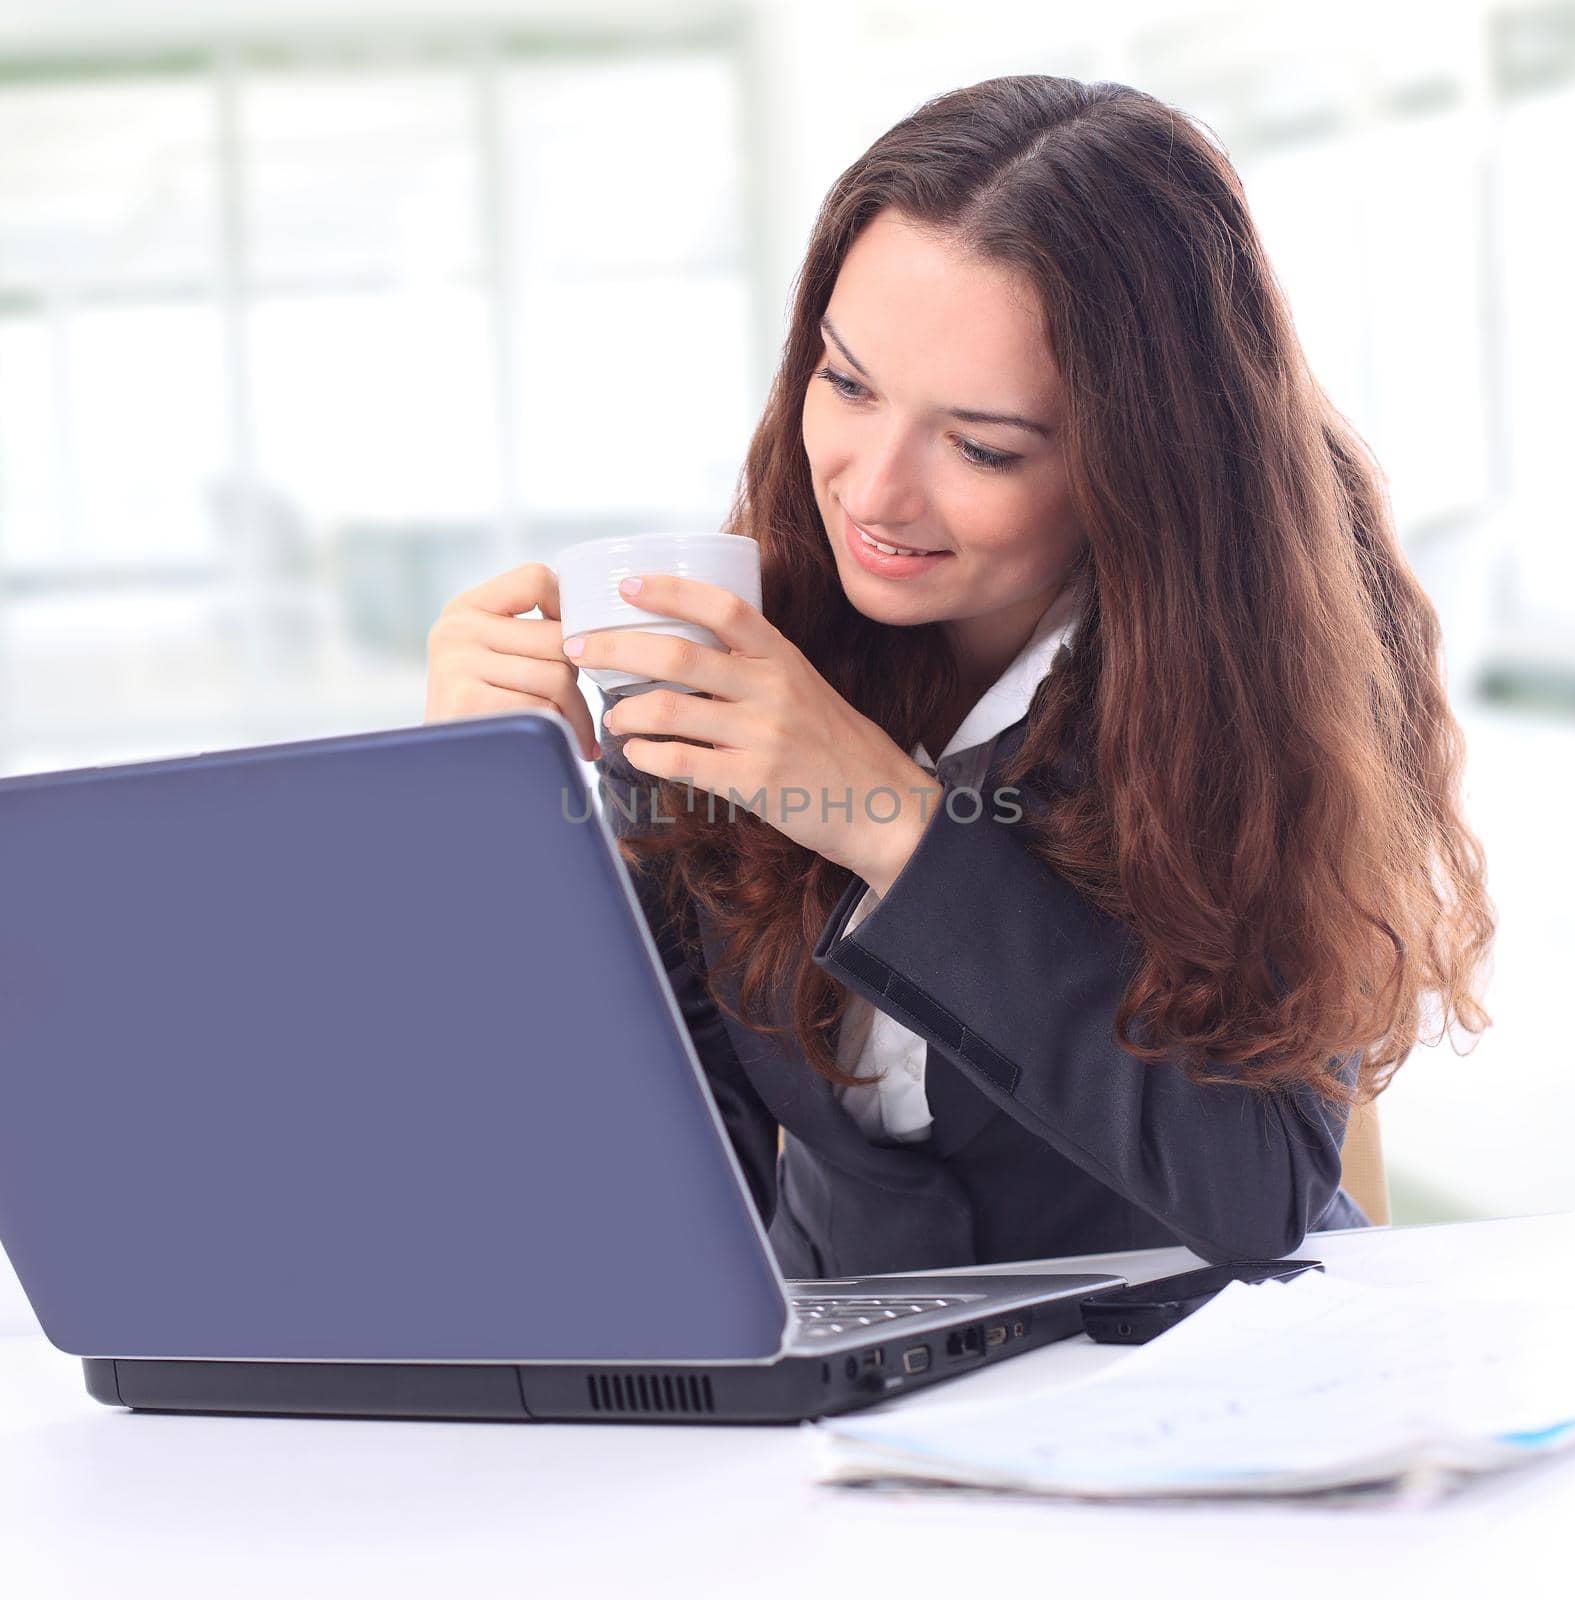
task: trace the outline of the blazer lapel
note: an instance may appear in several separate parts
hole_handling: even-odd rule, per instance
[[[807,1145],[820,1151],[832,1164],[901,1192],[916,1192],[933,1180],[936,1153],[928,1143],[907,1147],[872,1144],[845,1108],[830,1082],[807,1066],[791,1036],[772,1036],[743,1029],[724,1013],[724,1025],[743,1069],[759,1096],[781,1125]],[[719,949],[702,917],[702,942],[708,967],[714,970]],[[778,991],[770,1008],[771,1020],[782,1025],[790,1020],[784,992]],[[736,1008],[738,1001],[738,981],[732,974],[724,984],[724,998]],[[848,889],[862,894],[864,885],[856,880]]]
[[[973,1139],[992,1119],[1006,1113],[973,1085],[968,1076],[932,1044],[926,1051],[925,1088],[933,1119],[932,1142],[936,1155],[945,1160]],[[986,807],[979,824],[989,815],[990,773],[1016,753],[1026,733],[1027,715],[1001,732],[993,749],[984,783]],[[966,938],[966,929],[959,929],[957,937]]]

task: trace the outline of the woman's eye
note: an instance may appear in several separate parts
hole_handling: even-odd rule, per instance
[[[989,451],[965,441],[959,441],[959,449],[965,458],[977,465],[995,471],[1004,470],[1018,458]]]
[[[854,392],[863,390],[861,385],[828,367],[823,367],[815,374],[832,385],[835,390],[845,398],[854,398]]]
[[[965,440],[959,440],[958,448],[964,459],[974,466],[991,471],[1005,471],[1017,461],[1018,457],[990,451]],[[845,399],[856,400],[864,387],[828,366],[816,370],[815,377],[825,380]]]

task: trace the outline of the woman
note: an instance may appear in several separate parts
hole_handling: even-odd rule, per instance
[[[1368,1221],[1337,1185],[1349,1107],[1382,1089],[1419,1037],[1424,996],[1477,1033],[1490,1022],[1473,992],[1494,926],[1479,846],[1459,814],[1462,739],[1441,687],[1438,619],[1400,553],[1377,467],[1311,375],[1229,161],[1198,128],[1159,101],[1122,85],[1016,75],[937,97],[889,131],[838,180],[815,221],[784,354],[726,527],[762,547],[761,612],[708,585],[653,574],[636,602],[711,625],[726,652],[637,631],[562,643],[551,570],[525,567],[452,601],[432,633],[429,717],[554,705],[599,753],[570,664],[625,667],[695,689],[624,697],[604,717],[606,806],[731,1137],[787,1276],[829,1277],[1185,1243],[1211,1262],[1290,1253],[1309,1231]]]

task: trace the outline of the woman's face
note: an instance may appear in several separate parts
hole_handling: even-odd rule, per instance
[[[1069,510],[1059,413],[1060,383],[1032,298],[1006,269],[969,258],[887,210],[878,214],[855,240],[839,272],[820,332],[823,350],[804,399],[801,428],[815,493],[845,592],[863,615],[892,625],[947,621],[966,665],[999,669],[1016,653],[1058,590],[1082,543]],[[884,573],[862,563],[849,542],[859,538],[849,518],[885,544],[945,554]],[[1000,420],[961,419],[957,410],[1016,416],[1031,426]]]

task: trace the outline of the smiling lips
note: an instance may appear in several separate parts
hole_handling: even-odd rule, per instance
[[[913,580],[939,569],[950,559],[952,552],[945,550],[910,553],[890,552],[865,534],[844,510],[842,514],[843,528],[842,540],[849,560],[865,572],[889,582]]]
[[[870,545],[886,554],[919,556],[941,554],[946,552],[918,547],[906,547],[889,544],[879,541],[846,513],[844,507],[844,513],[855,532],[861,536]]]
[[[862,537],[876,548],[887,554],[898,555],[917,555],[932,554],[937,552],[887,545],[875,539],[859,526],[859,531]]]

